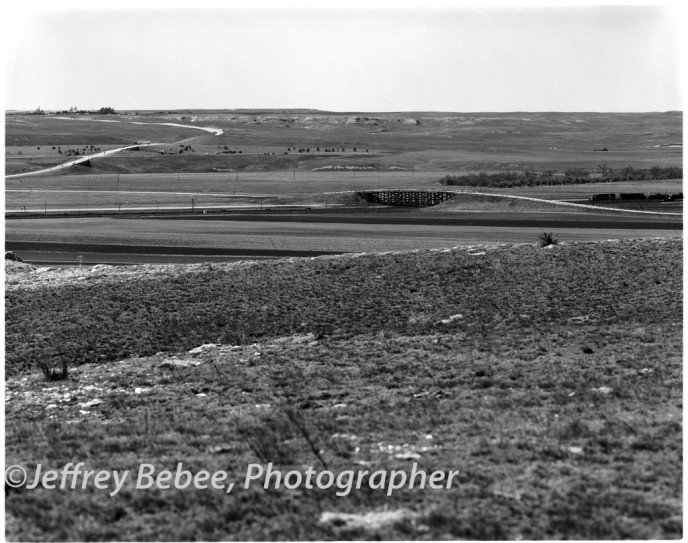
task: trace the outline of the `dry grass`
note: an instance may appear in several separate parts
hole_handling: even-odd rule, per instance
[[[51,147],[58,144],[103,145],[144,139],[169,143],[191,137],[197,153],[169,156],[104,160],[97,167],[104,171],[138,172],[211,171],[215,168],[250,170],[289,170],[295,167],[308,170],[329,166],[391,168],[410,171],[441,171],[442,175],[481,171],[519,171],[523,168],[564,170],[571,167],[594,170],[601,159],[614,169],[627,166],[682,165],[682,149],[665,146],[681,141],[682,113],[607,114],[603,113],[502,113],[473,115],[456,113],[375,114],[377,125],[353,121],[357,115],[318,113],[287,113],[283,121],[263,112],[241,114],[230,112],[199,116],[195,126],[210,126],[226,130],[222,136],[203,135],[199,130],[150,124],[136,125],[127,121],[191,123],[187,111],[168,114],[121,118],[122,123],[109,123],[52,119],[40,116],[6,116],[6,144],[11,147],[26,147],[27,152],[39,145]],[[5,168],[14,171],[41,168],[34,160],[11,155]],[[283,153],[294,146],[312,149],[345,146],[346,153]],[[219,146],[237,150],[237,131],[240,135],[242,155],[214,155]],[[592,150],[600,144],[610,149],[602,155]]]
[[[8,538],[17,540],[268,539],[438,539],[673,538],[681,536],[681,392],[682,314],[681,239],[559,244],[548,251],[533,244],[514,246],[483,245],[461,250],[333,257],[230,265],[167,266],[37,272],[22,264],[7,264],[7,381],[7,464],[59,466],[82,459],[95,469],[136,469],[141,461],[172,470],[180,460],[193,469],[226,470],[239,481],[250,462],[275,462],[280,469],[382,469],[409,469],[412,457],[425,469],[460,469],[460,485],[447,491],[356,491],[343,498],[330,491],[241,490],[229,496],[212,491],[138,491],[127,485],[115,499],[92,488],[82,491],[19,490],[7,497]],[[69,380],[48,384],[30,363],[37,355],[72,358]],[[222,344],[191,354],[189,348],[218,341]]]

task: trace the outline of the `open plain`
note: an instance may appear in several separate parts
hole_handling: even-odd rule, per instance
[[[24,465],[29,474],[80,460],[90,469],[136,472],[143,462],[173,471],[181,461],[191,472],[223,470],[238,486],[232,493],[209,489],[137,489],[130,478],[114,497],[92,486],[77,489],[9,488],[6,499],[7,538],[21,541],[58,540],[555,539],[680,538],[682,534],[682,199],[636,201],[590,206],[590,197],[602,193],[682,194],[682,178],[604,182],[603,169],[681,167],[682,114],[518,113],[332,113],[316,111],[184,111],[93,116],[6,115],[5,244],[25,261],[5,263],[6,464]],[[336,489],[273,488],[261,482],[239,489],[251,462],[290,471],[366,472],[363,487],[339,496]],[[411,471],[413,463],[426,471],[460,472],[452,488],[386,491],[369,484],[375,471]],[[408,208],[369,203],[359,193],[377,190],[455,190],[456,196],[434,207]],[[441,186],[442,176],[509,171],[548,181],[507,187]],[[561,184],[567,170],[585,171],[585,182]],[[552,231],[560,243],[540,246],[538,235]],[[94,157],[71,167],[58,166],[85,155]],[[138,142],[140,148],[97,156]]]
[[[6,120],[6,246],[26,254],[29,261],[55,264],[76,263],[188,262],[194,252],[199,260],[280,255],[276,249],[311,254],[447,247],[485,241],[524,242],[534,239],[538,229],[556,230],[561,240],[605,239],[664,235],[681,228],[682,201],[634,204],[634,209],[658,214],[628,214],[625,220],[609,211],[608,223],[599,219],[604,212],[514,201],[478,202],[466,195],[435,208],[402,210],[390,226],[390,210],[362,202],[354,193],[374,189],[438,190],[442,176],[484,172],[550,172],[556,177],[568,170],[585,171],[588,178],[585,184],[531,184],[506,188],[449,186],[452,191],[486,192],[585,204],[594,193],[611,192],[682,193],[682,179],[651,179],[608,184],[601,176],[600,164],[613,169],[681,166],[681,113],[615,114],[584,113],[492,114],[418,113],[353,114],[315,111],[238,111],[124,112],[118,115],[7,115]],[[92,161],[36,175],[31,174],[92,155]],[[492,222],[466,220],[465,211],[481,212]],[[238,218],[237,212],[254,213],[254,221]],[[572,213],[581,213],[575,225],[566,218]],[[104,157],[101,153],[124,147],[130,148]],[[167,247],[146,254],[145,246]]]

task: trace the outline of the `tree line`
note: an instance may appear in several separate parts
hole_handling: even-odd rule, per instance
[[[630,165],[623,168],[615,169],[608,167],[605,162],[598,164],[599,174],[593,177],[591,172],[576,168],[570,168],[559,174],[554,169],[547,169],[537,172],[531,169],[527,169],[520,173],[511,171],[491,173],[481,172],[462,176],[448,175],[439,180],[442,185],[458,185],[478,187],[510,188],[520,186],[557,185],[646,180],[683,179],[682,167],[666,167],[654,166],[650,168],[634,168]]]
[[[70,108],[69,110],[64,110],[56,112],[57,114],[72,115],[98,114],[102,115],[111,114],[118,114],[114,108],[108,106],[102,107],[98,110],[83,110],[79,109],[75,106]]]

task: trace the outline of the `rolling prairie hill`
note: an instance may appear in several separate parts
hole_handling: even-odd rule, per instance
[[[53,269],[6,262],[6,463],[24,465],[31,478],[39,465],[54,469],[79,459],[92,469],[137,471],[142,461],[162,469],[223,470],[240,485],[252,462],[282,470],[362,473],[364,484],[343,496],[338,489],[275,488],[263,479],[227,494],[224,490],[136,489],[131,478],[114,498],[90,485],[76,490],[10,489],[6,499],[7,538],[16,541],[180,539],[184,540],[501,539],[666,539],[682,537],[682,239],[672,237],[549,245],[488,243],[456,248],[237,263]],[[413,464],[426,471],[459,471],[457,485],[439,490],[402,488],[391,493],[370,484],[373,470],[411,471]],[[41,371],[66,364],[67,379],[48,382]]]
[[[391,167],[449,172],[518,169],[525,167],[563,169],[570,167],[594,168],[603,160],[611,168],[682,165],[682,113],[447,113],[425,112],[380,113],[277,112],[255,111],[218,112],[185,111],[160,113],[127,112],[118,115],[92,116],[64,119],[59,116],[6,115],[6,172],[12,173],[38,167],[60,158],[52,146],[113,145],[143,140],[173,144],[180,142],[191,143],[195,150],[183,156],[148,156],[146,161],[127,163],[121,156],[104,159],[99,167],[105,171],[122,170],[132,172],[189,170],[194,171],[211,171],[215,168],[271,170],[299,167],[311,169],[353,165],[387,169]],[[212,127],[224,131],[219,135],[203,134],[197,127]]]

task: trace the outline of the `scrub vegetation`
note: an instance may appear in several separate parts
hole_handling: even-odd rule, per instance
[[[462,176],[452,175],[445,176],[439,181],[443,185],[456,185],[476,187],[486,187],[509,188],[521,186],[562,185],[597,183],[613,183],[633,181],[651,181],[673,179],[682,179],[683,175],[682,167],[672,167],[664,168],[657,166],[645,169],[628,166],[616,170],[610,169],[605,162],[598,164],[599,171],[592,172],[581,169],[569,168],[561,174],[555,174],[554,170],[547,169],[539,172],[532,170],[526,170],[521,173],[509,171],[489,174],[484,172]]]
[[[11,489],[6,499],[8,540],[285,539],[550,539],[681,538],[682,244],[680,238],[553,244],[479,245],[454,249],[183,266],[87,267],[49,271],[18,262],[6,262],[6,464],[22,464],[33,478],[38,464],[49,470],[82,460],[89,469],[138,471],[144,461],[161,469],[223,470],[241,487],[251,462],[286,471],[404,470],[460,470],[450,489],[400,489],[391,494],[366,486],[339,497],[336,490],[263,488],[262,480],[228,494],[214,489],[136,490],[130,479],[114,498],[98,489]],[[40,368],[45,361],[70,365],[66,380],[47,381]]]

